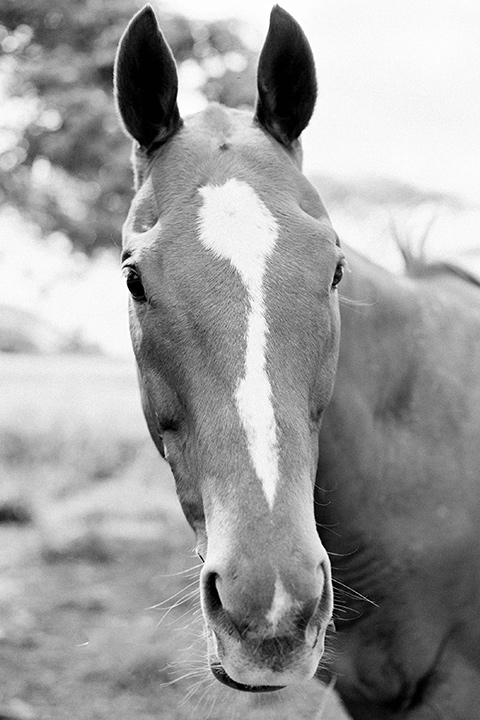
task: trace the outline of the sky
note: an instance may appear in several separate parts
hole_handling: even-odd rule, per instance
[[[344,176],[385,175],[413,183],[422,187],[452,193],[480,206],[480,2],[475,0],[284,0],[280,4],[300,22],[310,41],[316,59],[319,93],[315,115],[303,138],[306,171]],[[237,17],[250,22],[261,43],[267,31],[271,0],[175,0],[171,7],[195,18]]]

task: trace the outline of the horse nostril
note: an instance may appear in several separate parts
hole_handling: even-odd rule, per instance
[[[297,625],[299,629],[306,630],[309,625],[312,621],[318,622],[320,619],[324,622],[329,622],[331,613],[331,599],[329,570],[322,561],[317,568],[317,581],[316,590],[318,594],[303,602],[302,606],[297,612]]]
[[[210,613],[215,613],[223,609],[223,607],[219,592],[218,593],[217,583],[219,580],[219,575],[215,572],[208,572],[204,574],[203,583],[203,599]]]
[[[204,573],[202,580],[202,601],[203,609],[210,621],[213,621],[213,625],[216,629],[229,634],[241,634],[241,628],[229,611],[224,606],[224,601],[221,596],[221,576],[216,572],[212,571],[208,571]]]
[[[204,566],[201,576],[202,594],[202,605],[208,626],[216,632],[238,636],[245,640],[256,638],[271,638],[275,636],[288,635],[299,641],[307,639],[330,619],[331,609],[328,569],[320,564],[317,568],[317,573],[298,573],[293,577],[299,581],[295,586],[290,576],[283,581],[279,573],[275,573],[271,568],[263,569],[263,573],[255,573],[255,568],[243,573],[233,563],[228,566]]]

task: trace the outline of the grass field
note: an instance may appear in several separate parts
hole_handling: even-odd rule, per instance
[[[0,526],[0,717],[12,720],[186,720],[256,720],[272,718],[276,720],[345,720],[334,696],[314,681],[299,689],[261,696],[252,696],[225,689],[212,679],[206,664],[197,589],[198,566],[193,551],[194,537],[181,513],[169,469],[155,451],[147,435],[139,403],[133,363],[86,357],[41,357],[0,354],[0,507],[11,507],[31,521]]]

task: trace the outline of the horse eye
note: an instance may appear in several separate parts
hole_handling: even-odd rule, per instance
[[[336,289],[338,285],[342,279],[344,274],[344,267],[343,263],[338,263],[335,271],[332,283],[332,289]]]
[[[126,279],[127,286],[133,298],[138,301],[143,301],[146,299],[145,292],[141,279],[137,272],[133,269],[129,269]]]
[[[160,454],[163,459],[166,459],[166,450],[164,442],[162,437],[158,436],[157,443],[157,447]]]

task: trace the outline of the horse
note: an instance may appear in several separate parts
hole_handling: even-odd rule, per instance
[[[480,716],[480,631],[479,564],[480,294],[477,286],[448,266],[396,276],[341,243],[316,190],[302,173],[301,134],[313,114],[317,89],[313,55],[303,30],[287,12],[275,5],[257,69],[258,96],[254,113],[211,104],[200,112],[182,119],[177,102],[178,79],[174,59],[149,5],[131,20],[119,44],[115,67],[115,96],[121,120],[133,143],[135,194],[124,226],[122,262],[129,294],[129,321],[144,414],[152,439],[172,468],[181,507],[196,536],[196,550],[203,563],[199,582],[211,672],[221,682],[240,691],[268,692],[312,679],[336,680],[336,690],[354,720],[465,720]]]

